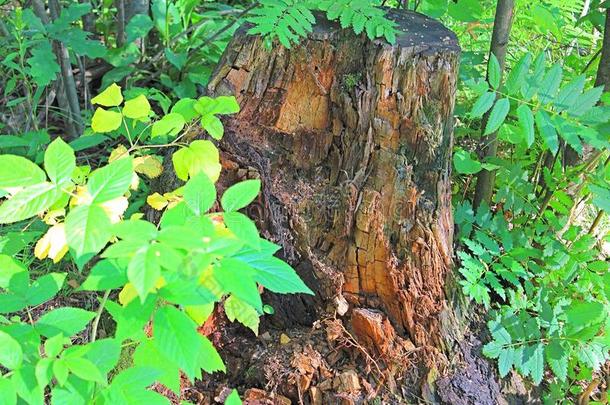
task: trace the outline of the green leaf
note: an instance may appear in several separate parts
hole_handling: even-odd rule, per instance
[[[607,316],[602,303],[594,301],[592,302],[574,301],[566,311],[565,314],[567,322],[566,325],[567,333],[570,334],[574,333],[588,326],[599,323]]]
[[[557,153],[559,146],[558,136],[556,131],[547,113],[542,110],[537,110],[535,117],[535,121],[539,131],[543,138],[546,146],[553,154]]]
[[[38,332],[44,336],[49,338],[61,333],[67,337],[72,336],[84,329],[91,320],[95,317],[95,313],[78,308],[68,307],[61,307],[48,312],[38,319],[34,326]]]
[[[508,94],[513,95],[517,95],[525,82],[528,73],[532,58],[532,55],[528,52],[520,59],[513,69],[509,73],[505,83],[506,90]]]
[[[596,105],[600,98],[603,92],[604,88],[603,86],[598,86],[585,92],[577,97],[574,103],[573,107],[568,109],[568,113],[573,116],[582,116],[590,110]]]
[[[153,124],[151,132],[151,137],[164,136],[175,136],[183,129],[186,122],[184,118],[181,114],[177,113],[169,113]]]
[[[214,185],[207,175],[201,172],[191,178],[184,187],[183,192],[184,200],[188,207],[198,216],[204,214],[212,207],[216,200],[216,190]]]
[[[494,132],[501,126],[505,119],[510,109],[510,102],[506,97],[501,99],[497,100],[489,116],[486,126],[484,134],[485,136]]]
[[[524,136],[524,138],[528,147],[532,146],[535,140],[534,116],[530,108],[525,104],[523,104],[518,107],[516,112],[519,119],[519,123]]]
[[[27,268],[23,264],[12,257],[2,254],[0,257],[0,288],[8,289],[12,279],[17,275],[23,276],[26,284],[27,284],[29,277],[29,273]]]
[[[285,262],[273,256],[238,256],[234,258],[246,263],[254,270],[253,275],[254,280],[273,292],[285,294],[292,293],[303,293],[315,295],[305,284],[300,278],[292,267]]]
[[[29,405],[43,405],[44,401],[43,388],[38,383],[35,372],[35,367],[31,365],[25,365],[15,371],[11,379],[12,384],[19,396]],[[20,400],[18,403],[22,403]]]
[[[557,378],[562,381],[566,381],[568,370],[568,353],[562,345],[560,340],[551,340],[551,342],[546,346],[545,351],[546,359],[551,369]]]
[[[109,259],[98,261],[94,266],[86,279],[79,288],[79,290],[90,291],[103,291],[118,288],[122,286],[128,281],[126,273],[126,269],[119,265],[117,261]]]
[[[119,159],[91,173],[87,185],[87,189],[92,199],[92,203],[102,203],[122,196],[127,192],[133,177],[133,163],[131,157]]]
[[[16,187],[26,187],[46,182],[46,175],[40,167],[24,157],[6,154],[8,155],[0,155],[0,189],[4,189]]]
[[[538,97],[541,103],[545,105],[551,102],[555,97],[561,83],[563,71],[560,64],[556,62],[549,70],[544,77],[540,85],[538,93]]]
[[[227,212],[236,211],[247,206],[249,204],[258,196],[261,188],[261,181],[257,179],[245,180],[232,186],[225,191],[221,199],[222,208]]]
[[[96,365],[89,360],[84,358],[77,357],[64,358],[65,365],[71,373],[82,379],[86,381],[90,381],[97,382],[102,384],[106,384],[106,379]]]
[[[209,114],[202,117],[200,122],[202,127],[209,133],[212,138],[219,140],[221,139],[224,133],[224,127],[220,119],[214,115]]]
[[[553,101],[553,103],[559,113],[560,112],[572,108],[578,97],[582,92],[584,88],[586,80],[586,75],[579,75],[562,88],[561,89],[558,94]]]
[[[248,245],[258,249],[260,245],[260,238],[256,224],[245,215],[238,212],[227,212],[223,214],[223,220],[228,229],[239,239]]]
[[[194,109],[202,115],[217,114],[231,114],[239,112],[240,108],[234,96],[220,96],[216,98],[212,98],[204,96],[198,99],[196,105],[195,104]]]
[[[227,405],[242,405],[242,402],[238,394],[237,390],[233,389],[231,393],[226,399],[224,404]]]
[[[66,238],[69,246],[79,258],[84,256],[97,254],[108,242],[112,236],[110,219],[102,207],[95,205],[83,205],[76,207],[70,211],[65,220]]]
[[[92,99],[91,100],[91,104],[96,104],[107,107],[114,107],[118,106],[122,103],[123,99],[121,87],[114,83],[113,83],[101,93]]]
[[[529,350],[529,357],[525,361],[524,367],[528,370],[531,377],[533,381],[538,386],[542,380],[544,373],[544,345],[541,343],[539,343]]]
[[[147,367],[133,367],[120,372],[113,380],[107,392],[109,404],[132,405],[139,405],[143,404],[150,405],[170,405],[170,401],[166,398],[155,392],[151,391],[146,388],[152,384],[162,375],[162,371],[155,368]]]
[[[262,313],[262,303],[257,285],[253,279],[254,277],[255,269],[245,263],[245,262],[231,258],[223,258],[220,263],[214,266],[214,277],[218,282],[224,293],[232,293],[238,298],[252,306],[260,313]]]
[[[245,326],[249,328],[258,336],[258,329],[260,320],[259,315],[255,309],[246,303],[232,295],[224,301],[224,309],[228,319],[233,323],[236,319]]]
[[[463,149],[458,149],[455,153],[453,157],[453,162],[457,172],[461,174],[473,174],[478,173],[482,169],[482,165],[479,161],[472,159],[471,154]]]
[[[126,37],[126,43],[130,43],[139,38],[144,38],[153,27],[153,23],[149,16],[145,14],[135,14],[129,21],[125,29]]]
[[[109,111],[102,108],[98,107],[95,112],[92,118],[91,125],[92,130],[97,133],[105,133],[110,132],[116,130],[121,126],[123,117],[121,113],[113,111]]]
[[[125,102],[122,112],[124,116],[133,119],[139,119],[148,117],[151,111],[151,107],[145,95],[142,94],[138,96]]]
[[[146,298],[161,276],[161,270],[159,261],[156,255],[158,250],[152,249],[153,245],[147,244],[137,251],[136,251],[129,264],[127,272],[127,276],[129,280],[134,286],[142,302],[144,302]]]
[[[592,202],[598,208],[603,210],[607,213],[610,213],[610,189],[605,188],[594,185],[589,185],[589,189],[593,195]]]
[[[157,227],[150,222],[144,220],[134,219],[117,222],[113,227],[113,232],[115,236],[124,240],[139,241],[148,241],[155,238],[158,233]]]
[[[209,374],[214,372],[221,371],[225,372],[226,368],[220,356],[215,348],[208,338],[198,335],[200,341],[199,345],[198,366]]]
[[[185,181],[189,178],[200,172],[205,173],[214,183],[218,179],[221,169],[220,159],[218,150],[214,144],[210,141],[204,140],[198,140],[192,142],[188,147],[180,149],[172,155],[172,161],[177,177]]]
[[[7,369],[12,370],[16,369],[20,367],[23,361],[23,352],[19,342],[7,333],[0,330],[0,364]]]
[[[480,96],[474,104],[470,113],[471,118],[478,118],[483,116],[486,112],[490,110],[496,98],[496,94],[493,92],[486,92]]]
[[[122,350],[120,342],[116,339],[106,338],[108,339],[99,339],[86,345],[87,351],[84,353],[84,357],[92,362],[102,374],[107,374],[113,370],[118,363]]]
[[[198,102],[196,100],[189,98],[183,98],[178,101],[171,109],[171,113],[175,113],[179,114],[183,117],[185,122],[189,122],[201,115],[194,109],[194,105]]]
[[[158,349],[162,354],[176,363],[185,373],[192,382],[197,372],[198,360],[193,352],[200,346],[200,336],[196,330],[197,326],[186,314],[174,307],[166,305],[157,310],[154,318],[155,332],[155,342]]]
[[[52,48],[51,41],[38,41],[36,45],[30,50],[31,56],[27,60],[29,67],[28,71],[38,86],[43,87],[49,85],[52,81],[56,79],[57,75],[60,71],[60,67]]]
[[[508,373],[512,367],[514,362],[515,352],[514,348],[510,347],[504,348],[500,351],[498,358],[498,365],[500,377],[504,378]]]
[[[17,222],[26,219],[30,218],[47,210],[61,197],[62,193],[58,190],[54,184],[46,182],[26,187],[17,193],[8,200],[0,205],[0,224],[5,224]]]
[[[51,181],[56,184],[60,184],[71,179],[73,173],[76,167],[75,155],[73,149],[60,138],[58,137],[50,144],[45,152],[44,159],[44,163],[45,169]]]
[[[37,306],[53,298],[61,289],[64,283],[66,277],[66,273],[50,273],[40,277],[35,281],[32,284],[28,289],[24,297],[24,298],[28,306]]]
[[[1,395],[0,400],[2,405],[17,405],[17,394],[14,386],[11,380],[4,378],[0,378],[0,393]]]
[[[173,391],[176,395],[180,395],[180,369],[175,363],[175,362],[163,355],[157,348],[154,341],[147,340],[138,345],[133,355],[134,364],[138,366],[154,368],[164,373],[158,377],[158,381],[166,387]]]
[[[498,60],[494,54],[490,52],[490,58],[489,56],[487,75],[488,81],[492,88],[496,90],[499,88],[502,74],[500,65]]]

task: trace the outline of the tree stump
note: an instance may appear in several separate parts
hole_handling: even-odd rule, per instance
[[[276,311],[275,321],[283,325],[312,322],[322,313],[332,311],[348,316],[357,308],[383,311],[398,334],[418,347],[443,349],[446,335],[443,325],[451,309],[446,296],[446,281],[451,271],[453,227],[450,182],[454,102],[460,51],[455,35],[439,23],[411,11],[389,11],[389,17],[397,22],[400,31],[394,46],[382,40],[371,41],[320,17],[312,34],[290,50],[276,44],[267,50],[261,37],[247,35],[248,26],[239,29],[228,46],[208,86],[209,95],[236,95],[242,112],[225,121],[226,133],[222,146],[241,167],[252,167],[261,174],[264,191],[258,217],[268,236],[282,244],[286,257],[317,295],[314,299],[299,297],[268,297]],[[370,324],[358,321],[354,326]]]

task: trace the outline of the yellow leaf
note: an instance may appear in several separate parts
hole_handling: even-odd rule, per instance
[[[124,306],[125,306],[135,299],[135,298],[139,296],[133,284],[129,282],[130,283],[127,283],[119,293],[119,303],[120,303]]]
[[[92,99],[90,103],[101,105],[107,107],[111,107],[118,106],[122,103],[123,99],[121,87],[114,83],[113,83],[102,92]]]
[[[161,163],[158,159],[154,157],[149,155],[145,155],[134,159],[134,170],[138,173],[143,174],[150,178],[155,178],[161,175],[163,168]]]
[[[58,223],[58,218],[61,217],[65,216],[65,209],[61,208],[62,209],[57,209],[48,211],[44,216],[42,219],[46,224],[50,225],[54,225]]]
[[[152,208],[156,210],[160,210],[164,209],[167,205],[168,204],[168,200],[163,196],[158,193],[154,193],[154,194],[148,196],[147,198],[147,202]]]
[[[122,219],[122,215],[128,207],[128,199],[122,196],[111,200],[103,202],[100,205],[107,215],[111,223],[118,223]]]
[[[202,325],[209,317],[214,309],[214,303],[208,303],[210,304],[185,306],[185,311],[189,317],[195,321],[198,325]]]
[[[133,190],[137,190],[139,186],[140,182],[140,177],[134,172],[132,176],[132,179],[130,185],[130,189]]]
[[[52,259],[54,263],[57,263],[64,257],[68,250],[65,231],[65,227],[63,223],[57,224],[48,229],[44,236],[37,242],[34,251],[36,257],[41,260],[48,258]]]
[[[100,133],[104,133],[113,131],[119,128],[122,122],[122,116],[120,113],[112,111],[108,111],[98,107],[95,112],[91,123],[91,127],[94,132]]]
[[[218,299],[222,298],[224,291],[222,287],[218,282],[213,275],[213,266],[211,265],[204,269],[201,273],[199,279],[200,284],[205,287]]]
[[[127,158],[129,155],[128,149],[123,145],[120,145],[111,151],[108,161],[110,163],[111,163],[121,158]]]
[[[280,336],[280,344],[284,345],[289,343],[291,340],[286,334],[282,333]]]
[[[119,293],[119,301],[124,307],[139,296],[136,290],[134,285],[130,282],[128,282]],[[166,285],[166,280],[161,276],[156,282],[154,287],[150,291],[155,291],[161,288]]]
[[[134,119],[139,119],[144,118],[148,116],[151,110],[150,104],[144,95],[140,95],[136,97],[125,102],[122,112],[126,117]]]
[[[91,204],[93,199],[91,195],[88,192],[86,186],[76,186],[76,190],[73,194],[73,196],[70,201],[70,207],[76,206],[83,205]]]

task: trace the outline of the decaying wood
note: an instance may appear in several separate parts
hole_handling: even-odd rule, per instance
[[[306,41],[291,50],[278,46],[266,50],[261,39],[246,34],[247,28],[240,29],[228,47],[209,85],[211,95],[236,95],[242,109],[237,117],[227,122],[227,149],[242,162],[262,170],[268,213],[272,220],[270,233],[289,245],[289,255],[306,280],[311,281],[322,302],[332,304],[340,294],[355,308],[372,308],[384,311],[399,334],[412,340],[416,346],[442,348],[441,315],[446,310],[445,281],[451,266],[453,228],[449,184],[453,121],[452,116],[460,51],[455,36],[440,24],[415,13],[393,12],[390,16],[398,22],[402,30],[394,46],[379,40],[371,41],[329,23],[320,23]],[[294,320],[311,311],[299,309],[300,303],[278,298],[280,317]]]

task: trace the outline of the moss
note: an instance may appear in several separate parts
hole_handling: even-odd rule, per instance
[[[362,77],[361,73],[350,73],[345,75],[344,75],[342,79],[342,87],[343,89],[348,91],[352,91],[357,84],[361,81]]]

